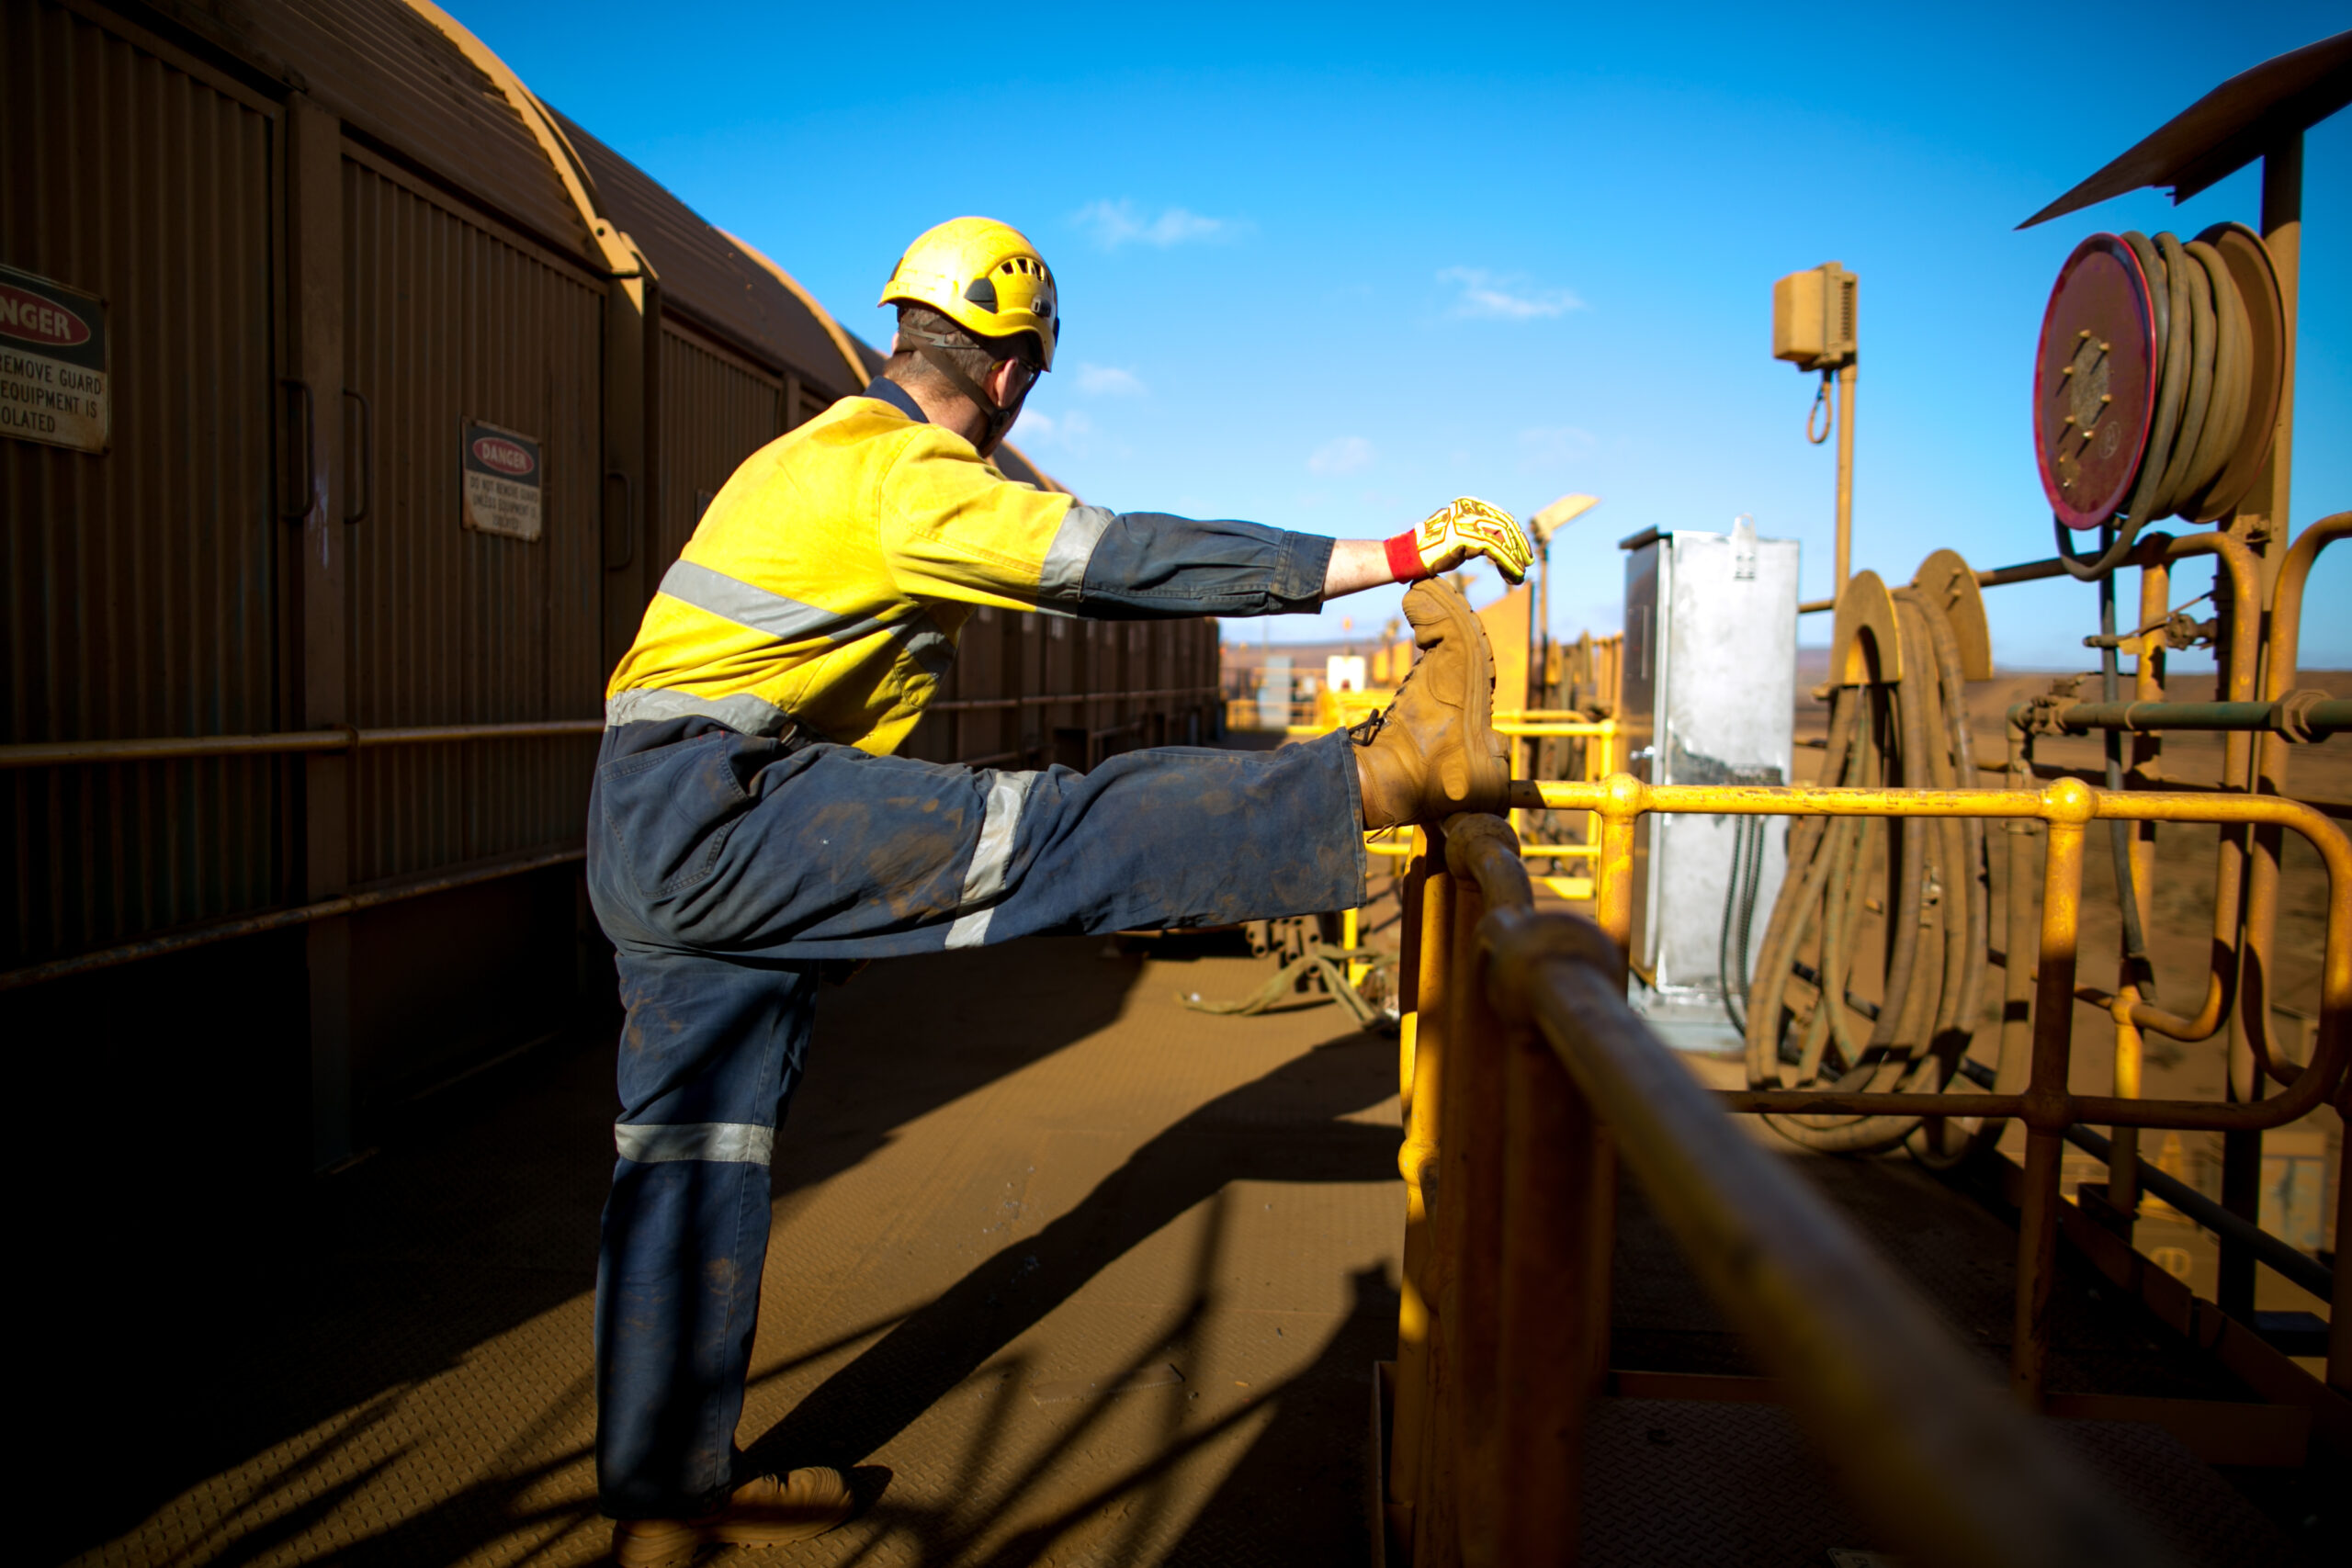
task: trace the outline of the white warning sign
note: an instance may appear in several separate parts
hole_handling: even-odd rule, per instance
[[[96,453],[105,453],[109,440],[110,416],[105,305],[99,298],[18,269],[0,265],[0,435]]]
[[[462,425],[463,524],[466,528],[530,541],[540,539],[543,525],[543,479],[541,446],[535,438],[469,419]]]

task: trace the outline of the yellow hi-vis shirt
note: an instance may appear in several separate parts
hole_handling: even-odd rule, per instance
[[[747,458],[715,498],[656,594],[607,688],[607,725],[707,716],[748,735],[803,734],[881,753],[895,750],[919,720],[952,659],[956,638],[975,604],[1116,617],[1274,613],[1318,604],[1331,541],[1243,523],[1202,523],[1149,513],[1118,514],[1008,479],[960,436],[927,423],[904,389],[879,380],[868,395],[844,399]]]

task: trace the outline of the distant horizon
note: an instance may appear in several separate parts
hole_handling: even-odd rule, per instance
[[[1303,640],[1274,639],[1265,644],[1253,637],[1219,637],[1219,651],[1263,647],[1285,654],[1340,651],[1351,636],[1367,649],[1379,645],[1379,637],[1349,633],[1340,637]],[[1994,680],[2020,675],[2062,675],[2094,671],[2098,662],[2095,651],[2086,649],[2085,664],[2049,663],[2040,664],[2007,663],[1996,659]],[[2298,676],[2352,675],[2352,666],[2298,664]],[[1800,641],[1796,647],[1801,667],[1808,655],[1826,656],[1832,650],[1830,643]],[[2214,672],[2208,667],[2196,669],[2168,669],[2167,679],[2209,676]],[[2123,666],[2125,680],[2132,678],[2128,658]],[[1236,624],[1259,624],[1221,622],[1220,628]]]

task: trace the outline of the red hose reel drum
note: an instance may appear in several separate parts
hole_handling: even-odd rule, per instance
[[[2118,235],[2100,233],[2083,240],[2062,268],[2046,309],[2037,355],[2034,397],[2034,442],[2042,486],[2056,515],[2074,529],[2096,528],[2111,518],[2130,493],[2148,442],[2155,393],[2155,323],[2147,279],[2130,246]]]

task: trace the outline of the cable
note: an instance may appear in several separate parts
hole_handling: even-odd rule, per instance
[[[2056,558],[2068,574],[2080,581],[2108,581],[2132,552],[2141,529],[2145,525],[2144,521],[2126,521],[2120,533],[2095,557],[2072,555],[2068,527],[2064,519],[2052,513]],[[2112,526],[2111,523],[2103,529],[2103,538]]]
[[[2139,986],[2143,998],[2154,1004],[2156,998],[2155,980],[2142,926],[2131,848],[2135,825],[2117,818],[2109,823],[2114,876],[2119,894],[2125,959]],[[2111,573],[2098,581],[2102,701],[2109,705],[2120,702],[2120,675],[2116,627],[2116,586]],[[2104,732],[2105,786],[2111,792],[2122,791],[2122,730],[2110,728]]]
[[[1989,883],[1982,820],[1943,818],[1803,818],[1791,828],[1788,867],[1748,986],[1744,1030],[1750,1087],[1935,1093],[1946,1087],[1968,1046],[1982,1007],[1990,923]],[[1894,591],[1902,682],[1840,687],[1832,699],[1826,786],[1951,788],[1974,782],[1975,768],[1959,640],[1942,607],[1910,588]],[[1917,1117],[1772,1114],[1764,1120],[1802,1146],[1830,1152],[1872,1152],[1907,1142],[1922,1159],[1941,1160]],[[1875,1007],[1855,1005],[1875,968],[1881,982]],[[1865,942],[1868,915],[1884,915],[1876,942]]]
[[[1718,949],[1718,973],[1725,1012],[1736,1030],[1744,1036],[1747,1029],[1744,1012],[1753,915],[1762,879],[1765,817],[1733,817],[1735,838]]]

